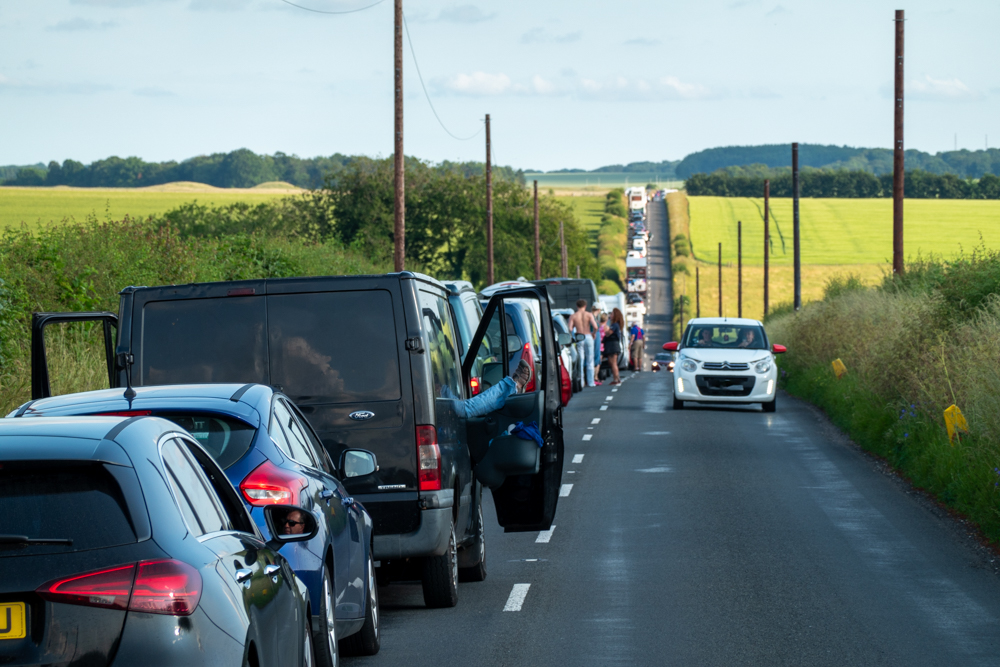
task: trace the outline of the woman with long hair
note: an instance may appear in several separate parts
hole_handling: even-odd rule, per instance
[[[622,313],[618,308],[614,308],[605,329],[603,341],[605,354],[607,355],[609,364],[614,378],[610,385],[617,385],[621,384],[618,366],[618,358],[622,351],[621,338],[625,325],[625,321]]]

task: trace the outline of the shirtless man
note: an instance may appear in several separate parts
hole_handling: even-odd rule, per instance
[[[594,317],[587,309],[587,300],[581,299],[576,302],[577,309],[570,318],[569,323],[571,330],[586,335],[583,344],[583,365],[585,372],[587,386],[596,387],[594,376],[595,361],[594,357],[595,343],[594,336],[598,329],[597,323]]]

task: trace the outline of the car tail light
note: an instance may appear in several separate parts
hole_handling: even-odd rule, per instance
[[[200,573],[192,566],[176,560],[158,560],[141,562],[73,576],[48,582],[35,591],[42,598],[53,602],[113,609],[181,616],[191,615],[197,607],[202,591],[202,581]]]
[[[479,394],[481,390],[481,386],[480,379],[476,377],[472,377],[470,381],[471,394],[474,396]]]
[[[93,416],[113,416],[124,417],[147,416],[151,415],[153,411],[147,410],[127,410],[123,411],[114,411],[97,413]]]
[[[419,491],[438,490],[442,489],[441,468],[441,454],[437,439],[436,428],[432,425],[417,425],[416,430],[416,435],[418,462],[418,473]]]
[[[192,566],[176,560],[140,561],[128,609],[132,611],[183,616],[193,613],[198,604],[202,590],[202,581],[200,573]]]
[[[251,472],[240,484],[240,490],[247,501],[253,506],[259,507],[272,504],[299,505],[299,492],[308,485],[306,478],[287,470],[278,467],[269,461],[265,461]]]
[[[534,363],[532,347],[530,343],[525,343],[522,352],[521,359],[525,361],[528,364],[532,371],[531,377],[524,387],[523,392],[526,393],[534,392],[536,389],[536,375],[537,375]]]
[[[562,362],[562,358],[560,356],[560,364],[561,398],[561,406],[566,407],[572,396],[572,382],[569,373]]]
[[[41,598],[55,602],[123,610],[128,608],[135,572],[135,564],[131,564],[73,576],[46,583],[35,591]]]

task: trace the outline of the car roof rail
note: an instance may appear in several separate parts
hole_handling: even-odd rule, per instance
[[[238,402],[246,392],[257,383],[247,383],[241,387],[231,396],[229,400],[233,402]]]
[[[25,412],[39,399],[34,399],[27,402],[21,406],[13,416],[15,418],[22,417]]]

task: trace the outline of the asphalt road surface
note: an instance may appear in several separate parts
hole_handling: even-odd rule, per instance
[[[777,414],[763,414],[758,407],[671,409],[670,374],[633,373],[618,390],[605,385],[575,395],[566,411],[564,486],[554,526],[550,533],[504,534],[495,524],[492,504],[486,504],[488,576],[485,582],[461,584],[459,606],[444,610],[424,609],[419,584],[394,584],[380,589],[383,618],[382,650],[376,657],[346,659],[348,665],[822,665],[1000,665],[1000,584],[987,551],[978,547],[956,523],[864,456],[809,406],[781,394]],[[654,302],[651,348],[665,340],[665,304]],[[654,231],[654,248],[667,237]]]

